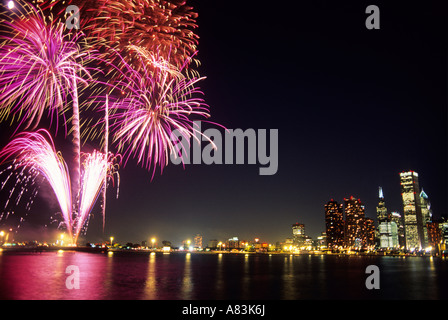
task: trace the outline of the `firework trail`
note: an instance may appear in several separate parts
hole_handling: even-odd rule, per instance
[[[68,170],[67,166],[61,155],[55,150],[53,142],[48,132],[41,129],[34,133],[25,132],[20,134],[7,145],[0,153],[0,158],[4,162],[8,160],[14,159],[14,165],[18,168],[22,167],[28,169],[32,172],[42,174],[50,184],[58,201],[67,230],[72,238],[72,205],[71,188]]]
[[[204,135],[194,126],[194,120],[210,117],[207,105],[202,98],[202,93],[196,84],[205,78],[187,78],[174,66],[169,64],[162,58],[157,60],[162,67],[155,67],[151,60],[146,60],[139,72],[127,65],[120,77],[122,80],[115,85],[116,89],[123,93],[120,97],[114,99],[110,106],[110,128],[113,142],[125,159],[125,164],[130,156],[136,158],[139,164],[154,172],[158,165],[162,170],[167,165],[171,152],[178,156],[180,151],[172,140],[172,134],[175,129],[186,139],[201,137]],[[149,68],[144,67],[149,64]],[[211,140],[206,137],[212,144]]]
[[[93,59],[93,53],[88,50],[82,50],[78,43],[82,38],[82,33],[64,34],[65,24],[51,16],[46,20],[42,10],[23,1],[16,1],[17,10],[2,12],[2,20],[7,30],[1,37],[0,56],[0,121],[10,116],[20,118],[19,128],[23,123],[25,129],[34,129],[39,123],[46,108],[53,123],[53,118],[58,122],[58,113],[63,113],[65,125],[65,115],[67,100],[71,95],[72,101],[71,133],[73,137],[74,156],[72,170],[72,189],[73,203],[76,207],[80,181],[80,129],[78,91],[78,84],[88,85],[92,77],[84,65]],[[89,81],[85,80],[82,76],[86,77]],[[67,135],[67,124],[65,128]]]
[[[112,137],[112,141],[127,158],[131,155],[135,157],[139,163],[148,168],[160,165],[162,170],[167,165],[169,153],[180,154],[170,140],[170,135],[173,130],[179,130],[187,138],[200,134],[193,124],[193,118],[209,117],[208,109],[203,100],[193,96],[201,93],[195,85],[203,79],[197,73],[188,69],[197,51],[198,36],[195,34],[197,13],[193,12],[193,8],[186,5],[186,1],[172,0],[142,0],[120,1],[103,0],[95,1],[88,0],[82,3],[78,1],[71,1],[67,3],[81,5],[83,27],[94,47],[99,48],[101,60],[108,71],[103,88],[97,90],[98,104],[87,104],[104,112],[104,91],[111,95],[110,117]],[[90,119],[83,122],[81,137],[90,140],[99,138],[104,148],[105,144],[104,137],[105,121],[101,119],[92,123]],[[62,12],[61,8],[56,9],[58,3],[47,1],[46,7]],[[129,113],[132,119],[126,119]]]
[[[2,159],[2,163],[9,160],[14,160],[14,169],[21,168],[28,169],[31,175],[41,174],[49,183],[58,201],[62,214],[65,225],[72,241],[76,243],[79,235],[97,199],[102,187],[106,187],[105,180],[105,176],[109,179],[113,179],[114,175],[118,175],[118,168],[121,157],[110,154],[106,156],[105,154],[95,151],[91,153],[83,154],[83,167],[79,200],[79,212],[73,212],[73,208],[69,173],[67,166],[60,153],[56,152],[53,142],[50,135],[46,130],[41,129],[35,132],[25,132],[20,134],[7,145],[0,153],[0,159]]]
[[[120,159],[111,154],[107,155],[96,151],[84,154],[83,171],[79,201],[79,210],[74,227],[74,242],[76,243],[79,235],[82,230],[93,207],[102,189],[107,187],[107,179],[112,179],[118,172],[118,167],[119,163],[116,161]]]
[[[167,165],[170,154],[180,156],[180,149],[170,140],[174,130],[181,133],[185,139],[201,139],[202,133],[195,127],[194,120],[210,117],[208,109],[201,97],[202,93],[197,85],[202,79],[190,66],[197,51],[198,36],[194,32],[197,16],[184,0],[88,0],[82,2],[88,10],[83,10],[82,28],[88,35],[70,32],[64,35],[65,24],[52,16],[45,18],[42,10],[63,7],[77,1],[39,1],[39,9],[19,0],[19,10],[1,15],[8,30],[0,35],[0,121],[9,117],[20,120],[19,127],[36,128],[46,109],[52,121],[60,113],[65,116],[68,106],[72,106],[71,128],[69,134],[73,134],[75,156],[71,179],[65,162],[55,148],[49,133],[45,130],[34,133],[23,133],[9,143],[0,155],[4,160],[16,157],[15,166],[29,169],[41,173],[50,183],[58,200],[66,226],[72,239],[76,242],[99,195],[103,190],[103,229],[104,227],[107,182],[117,174],[117,162],[121,162],[121,157],[116,157],[109,153],[109,121],[111,133],[111,141],[126,158],[133,157],[143,166],[149,169],[163,168]],[[88,136],[97,134],[103,138],[104,153],[97,152],[81,154],[81,133],[85,130]],[[107,115],[97,125],[89,120],[80,121],[80,109],[93,106]],[[85,88],[92,84],[90,96],[103,98],[106,91],[106,103],[79,103],[78,85],[82,84]],[[97,73],[104,69],[103,80],[93,79],[86,66],[93,60],[98,62]],[[78,44],[82,37],[85,41],[82,48]],[[60,16],[64,10],[53,10]],[[99,55],[94,54],[94,48],[99,50]],[[66,120],[65,131],[69,127]]]
[[[104,145],[104,154],[107,155],[109,154],[109,109],[108,104],[109,98],[108,100],[108,95],[106,95],[105,112],[105,124]],[[103,233],[104,231],[105,224],[106,204],[107,188],[106,186],[103,190]],[[104,182],[106,185],[107,181],[107,174],[105,171],[104,176]]]
[[[6,29],[0,38],[0,104],[1,118],[4,119],[10,116],[23,118],[20,124],[24,124],[25,129],[34,129],[42,118],[43,113],[47,109],[52,121],[56,119],[55,114],[63,111],[69,94],[77,90],[77,83],[88,84],[79,74],[90,75],[84,66],[84,59],[88,59],[88,54],[80,52],[76,36],[70,39],[68,35],[64,35],[65,24],[59,22],[47,23],[41,11],[34,7],[21,1],[17,1],[18,10],[1,13],[2,24]]]
[[[197,27],[196,21],[197,15],[193,8],[187,5],[185,0],[99,0],[90,11],[90,18],[85,27],[90,36],[95,39],[98,45],[104,48],[104,56],[116,64],[121,64],[121,59],[114,53],[118,52],[123,56],[126,63],[139,70],[141,66],[131,45],[143,48],[149,51],[154,52],[163,57],[171,63],[179,68],[185,64],[196,53],[199,36],[193,32]]]
[[[1,181],[0,190],[3,190],[9,187],[9,196],[5,201],[3,209],[0,215],[0,221],[7,220],[10,215],[15,215],[16,211],[21,212],[21,216],[16,219],[20,219],[16,228],[16,233],[22,223],[28,215],[39,190],[40,183],[39,174],[35,172],[34,173],[32,168],[30,174],[25,167],[18,168],[16,164],[12,164],[0,172]],[[24,208],[20,209],[17,208],[21,202],[24,202]]]

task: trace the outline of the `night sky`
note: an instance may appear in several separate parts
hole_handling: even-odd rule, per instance
[[[152,180],[149,172],[131,160],[120,171],[121,180],[119,198],[115,199],[115,188],[108,189],[106,224],[104,234],[99,206],[95,206],[85,241],[97,242],[112,236],[119,242],[140,242],[156,236],[158,242],[168,240],[177,245],[198,233],[203,236],[205,244],[211,239],[225,240],[234,236],[247,240],[257,238],[272,243],[292,236],[291,223],[305,223],[306,234],[315,238],[325,231],[324,206],[331,198],[341,203],[345,197],[356,196],[365,204],[367,217],[375,218],[379,186],[383,187],[387,209],[402,212],[399,172],[410,170],[418,171],[421,186],[429,196],[435,218],[447,214],[447,38],[446,9],[434,2],[415,5],[400,1],[393,5],[386,1],[285,1],[281,2],[196,0],[189,2],[199,14],[198,22],[200,74],[207,77],[200,85],[211,111],[211,120],[231,129],[279,129],[279,171],[273,176],[259,176],[259,165],[206,165],[168,166],[160,176],[159,170]],[[50,192],[44,188],[23,225],[23,238],[49,236],[54,225],[48,224],[49,218],[58,208]],[[380,8],[380,30],[367,30],[365,8],[372,3]],[[0,123],[3,147],[11,136],[9,122]],[[46,223],[48,231],[42,231]]]

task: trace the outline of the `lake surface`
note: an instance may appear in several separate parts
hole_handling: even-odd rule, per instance
[[[114,252],[113,254],[66,251],[60,252],[26,253],[0,252],[0,299],[30,299],[46,300],[79,299],[89,300],[93,299],[174,300],[261,300],[340,299],[448,299],[448,260],[440,258],[418,257],[303,255],[294,256],[277,254],[270,255],[260,254],[220,254],[178,253],[162,254]],[[375,265],[379,268],[380,289],[367,290],[365,283],[367,278],[366,269],[368,265]],[[74,273],[66,273],[68,266],[75,266],[79,271],[79,289],[69,289],[66,282]]]

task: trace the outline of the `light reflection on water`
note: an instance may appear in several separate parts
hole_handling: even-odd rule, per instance
[[[439,258],[419,257],[372,257],[309,255],[218,254],[176,253],[167,254],[157,253],[124,253],[118,252],[106,254],[64,251],[60,252],[28,253],[0,252],[0,299],[129,299],[170,300],[181,299],[185,300],[204,299],[267,299],[272,300],[313,299],[448,299],[448,261]],[[380,282],[381,286],[379,290],[367,290],[365,286],[366,275],[365,268],[372,263],[380,268]],[[69,275],[65,272],[68,265],[78,266],[79,270],[80,289],[67,289],[66,280]]]

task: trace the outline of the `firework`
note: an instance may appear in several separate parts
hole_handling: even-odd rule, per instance
[[[81,53],[75,36],[71,39],[62,32],[66,26],[62,23],[47,23],[40,10],[24,3],[18,2],[17,5],[23,10],[9,11],[2,14],[3,26],[7,29],[1,38],[0,55],[0,108],[2,119],[12,116],[21,117],[26,129],[35,128],[40,121],[45,110],[47,109],[51,120],[56,119],[55,114],[64,110],[68,96],[77,90],[77,83],[87,84],[87,80],[82,79],[81,74],[90,75],[83,65],[83,59],[87,58],[87,53]]]
[[[2,14],[1,19],[7,30],[0,34],[0,121],[10,117],[21,122],[18,127],[36,128],[46,110],[52,123],[61,113],[64,117],[66,133],[70,120],[75,157],[70,176],[66,163],[55,149],[51,135],[45,130],[22,133],[9,143],[0,154],[2,161],[14,159],[14,169],[28,169],[31,175],[40,173],[51,185],[61,208],[63,220],[75,244],[86,223],[99,195],[103,190],[103,220],[105,213],[107,183],[114,180],[121,158],[109,152],[109,121],[111,134],[111,141],[126,158],[135,157],[138,163],[149,169],[164,168],[171,154],[180,156],[181,152],[171,139],[174,131],[180,132],[185,139],[201,139],[202,133],[195,126],[194,121],[210,116],[197,84],[203,79],[190,66],[197,51],[198,36],[194,32],[197,16],[184,0],[84,0],[82,10],[82,32],[64,32],[65,26],[62,20],[53,18],[53,14],[62,15],[66,6],[78,1],[39,1],[39,9],[19,0],[17,11]],[[104,152],[81,153],[81,130],[87,132],[84,136],[100,136],[103,141]],[[97,121],[85,118],[80,121],[80,109],[86,106],[106,113],[106,117]],[[88,90],[93,102],[79,103],[78,99],[83,92],[77,89],[82,84],[84,88],[93,84]],[[100,82],[89,70],[87,64],[94,59],[97,72],[106,69]],[[65,120],[65,111],[72,106],[73,116]],[[48,9],[53,13],[46,17],[42,11]]]
[[[25,132],[20,134],[7,145],[0,153],[0,159],[4,161],[14,159],[14,163],[16,168],[22,167],[30,170],[31,173],[40,174],[44,176],[51,186],[58,201],[65,224],[70,235],[72,235],[71,231],[72,221],[72,205],[71,188],[68,169],[66,164],[61,155],[55,150],[53,142],[48,132],[41,129],[34,133]]]
[[[106,181],[114,178],[118,173],[118,169],[120,156],[108,155],[95,151],[91,153],[83,154],[83,170],[81,178],[82,183],[79,198],[79,210],[74,212],[73,209],[70,180],[68,168],[60,153],[56,151],[51,137],[48,131],[41,129],[35,132],[25,132],[20,134],[7,145],[0,153],[0,158],[4,162],[10,160],[14,161],[14,169],[22,168],[28,170],[31,176],[41,174],[49,183],[58,201],[66,228],[73,242],[76,243],[79,235],[95,203],[102,188],[106,186]],[[28,178],[24,182],[28,181],[33,179]]]
[[[78,89],[78,84],[89,84],[82,76],[86,76],[90,80],[90,75],[84,64],[92,58],[89,51],[82,51],[77,43],[82,35],[78,34],[64,34],[65,24],[58,20],[53,20],[51,16],[48,23],[41,10],[22,1],[17,1],[17,11],[6,11],[2,16],[6,31],[2,38],[2,43],[0,47],[0,103],[0,118],[4,119],[10,116],[22,118],[19,126],[25,122],[24,127],[33,129],[38,125],[45,110],[47,109],[51,120],[58,119],[57,114],[66,110],[68,96],[71,95],[73,115],[71,118],[74,150],[74,163],[72,169],[72,192],[74,205],[79,191],[80,177],[80,135]]]
[[[175,129],[186,139],[203,135],[194,125],[193,121],[202,118],[210,118],[208,107],[202,98],[202,93],[196,84],[205,78],[188,78],[182,75],[181,70],[177,70],[173,65],[167,65],[165,60],[156,60],[164,67],[158,68],[153,65],[151,60],[145,61],[150,64],[149,68],[144,67],[139,72],[127,65],[121,76],[122,80],[115,85],[115,89],[122,93],[121,97],[115,98],[110,107],[110,128],[112,136],[112,140],[126,159],[125,164],[131,155],[143,166],[151,170],[159,166],[162,170],[167,165],[171,152],[179,156],[179,151],[172,140],[172,134]]]
[[[91,19],[86,23],[85,27],[90,36],[95,39],[98,45],[103,48],[104,56],[115,64],[120,64],[121,60],[114,52],[119,52],[127,63],[138,70],[141,66],[136,56],[135,47],[139,47],[158,54],[175,66],[180,67],[191,60],[197,50],[198,35],[193,32],[197,27],[196,21],[197,15],[190,6],[186,5],[186,0],[123,0],[119,1],[101,0],[96,2],[95,7],[90,12]]]
[[[105,121],[105,125],[104,144],[104,154],[109,154],[109,112],[108,101],[109,103],[108,95],[106,95],[105,112],[105,118],[104,116]],[[104,230],[105,222],[106,204],[107,192],[107,188],[104,188],[103,191],[103,232]],[[107,180],[107,176],[105,173],[104,178],[105,184]]]
[[[79,210],[77,214],[76,222],[74,224],[74,242],[76,242],[98,197],[101,192],[102,188],[106,188],[106,184],[109,179],[113,181],[114,175],[118,174],[119,157],[116,157],[111,154],[107,155],[94,150],[92,153],[83,154],[84,159],[83,164],[83,170],[79,200]]]
[[[12,164],[0,172],[1,181],[0,190],[9,189],[9,196],[5,200],[3,209],[0,214],[0,221],[6,220],[11,216],[16,216],[16,222],[18,219],[18,224],[16,228],[16,232],[18,231],[22,223],[28,215],[30,211],[38,192],[42,178],[38,173],[33,172],[32,168],[30,174],[25,167],[18,168],[16,164]],[[21,202],[24,206],[20,209],[17,208]],[[21,212],[20,216],[15,215],[17,211]]]

